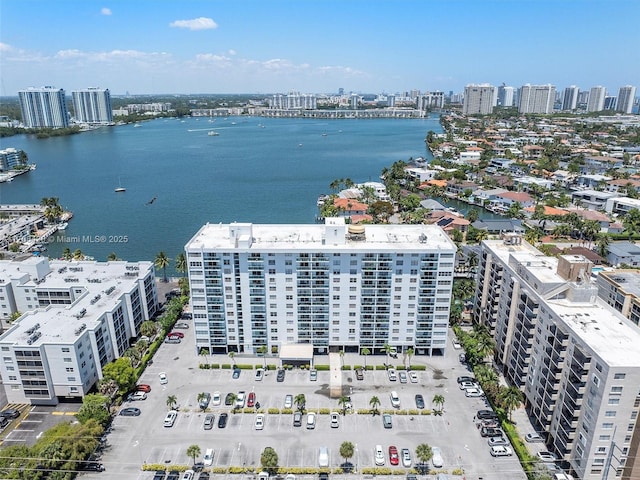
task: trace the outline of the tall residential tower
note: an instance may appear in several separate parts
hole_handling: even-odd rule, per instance
[[[618,93],[617,104],[616,110],[629,115],[632,111],[635,99],[636,93],[636,87],[628,85],[620,88]]]
[[[491,114],[497,101],[497,92],[494,86],[487,84],[470,84],[465,87],[463,105],[463,114],[467,115],[486,114]]]
[[[533,85],[527,84],[520,87],[519,104],[519,113],[542,114],[548,114],[553,113],[554,104],[556,95],[556,87],[549,84],[545,85]]]
[[[46,86],[41,88],[30,88],[26,90],[22,90],[18,92],[23,121],[26,128],[64,128],[69,126],[69,120],[64,89],[57,89],[50,86]]]
[[[591,88],[589,92],[589,97],[587,105],[587,112],[596,112],[604,110],[605,99],[606,95],[606,91],[605,87],[601,86],[597,86]]]
[[[75,118],[78,122],[92,124],[109,124],[113,123],[113,118],[110,93],[108,89],[102,89],[93,87],[81,90],[73,91],[72,95],[75,112]]]

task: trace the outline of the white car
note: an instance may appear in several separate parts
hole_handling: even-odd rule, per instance
[[[538,452],[538,457],[544,462],[548,462],[553,463],[557,461],[558,457],[554,454],[551,452],[545,451],[541,451],[543,452]]]
[[[434,467],[437,468],[441,468],[443,465],[443,460],[440,449],[437,447],[432,447],[432,462]]]
[[[257,415],[256,416],[254,425],[255,429],[256,430],[263,430],[264,426],[264,414],[259,414]]]
[[[406,468],[410,468],[412,463],[412,461],[410,451],[408,448],[404,448],[401,450],[402,466]]]
[[[314,412],[310,412],[307,416],[307,420],[306,427],[308,429],[315,429],[316,421],[316,415]]]
[[[504,446],[509,445],[509,441],[504,437],[500,436],[501,437],[493,437],[489,438],[487,442],[489,446]]]
[[[286,409],[291,409],[293,406],[293,396],[290,394],[289,394],[285,396],[284,407]]]
[[[495,446],[491,446],[490,449],[490,453],[493,457],[506,456],[510,456],[514,453],[510,447],[501,445],[497,445]]]
[[[400,408],[400,400],[398,395],[396,391],[392,391],[390,394],[391,403],[392,407],[396,408]]]
[[[474,382],[466,381],[464,381],[459,384],[459,388],[462,390],[464,390],[468,388],[474,388],[478,387],[478,384]]]
[[[383,449],[381,445],[376,445],[374,453],[375,465],[379,466],[383,466],[385,463],[385,455]]]
[[[235,405],[238,408],[243,408],[245,404],[245,392],[243,391],[241,391],[237,393]]]
[[[203,464],[206,466],[210,466],[212,465],[214,456],[213,449],[207,449],[203,458]]]
[[[255,380],[258,381],[262,381],[262,380],[264,376],[264,370],[261,368],[260,368],[256,370],[255,375]]]
[[[329,455],[328,448],[324,446],[319,448],[318,463],[319,467],[328,467],[329,465]]]
[[[166,373],[164,372],[160,372],[159,375],[160,384],[166,384],[168,383],[168,379]]]
[[[390,381],[396,381],[397,379],[397,377],[396,370],[392,368],[388,370],[388,377]]]
[[[330,415],[330,420],[331,428],[338,428],[339,426],[339,414],[336,412],[332,412]]]
[[[412,384],[413,383],[418,383],[418,376],[416,372],[410,371],[409,374],[409,378]]]
[[[195,474],[194,470],[185,470],[182,475],[181,480],[193,480]]]
[[[474,388],[469,388],[465,389],[465,396],[473,398],[485,396],[483,391],[480,387],[476,387]]]
[[[212,400],[212,405],[215,406],[219,406],[221,403],[221,393],[218,391],[217,391],[213,393]]]

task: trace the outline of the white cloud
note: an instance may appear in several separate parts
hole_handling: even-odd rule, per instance
[[[103,8],[102,8],[100,12],[102,16],[103,15],[108,16],[112,15],[112,13],[111,9],[105,7]]]
[[[232,49],[231,48],[228,52],[228,54],[233,56],[236,55],[236,51]]]
[[[186,28],[193,31],[198,30],[215,29],[218,25],[210,18],[200,17],[195,19],[189,20],[177,20],[171,23],[170,22],[170,27],[179,28]]]
[[[9,52],[14,51],[14,49],[11,45],[4,43],[0,42],[0,51],[3,52]]]

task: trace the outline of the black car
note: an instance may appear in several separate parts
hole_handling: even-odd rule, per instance
[[[204,463],[202,462],[198,462],[193,464],[192,470],[195,472],[201,472],[204,468]]]
[[[357,380],[363,380],[364,378],[364,372],[362,368],[359,368],[355,370],[355,375]]]
[[[325,472],[321,472],[323,473],[319,473],[319,475],[318,479],[321,480],[329,480],[329,474]]]
[[[82,464],[81,463],[80,469],[83,471],[88,471],[101,472],[105,470],[105,466],[100,463],[96,462],[86,462]]]
[[[477,410],[476,418],[480,420],[491,419],[496,419],[499,417],[498,416],[494,411],[490,410],[479,410],[478,412]]]
[[[496,437],[503,436],[504,434],[501,429],[493,428],[486,428],[482,427],[480,431],[482,437]]]
[[[225,400],[224,402],[226,406],[231,406],[233,402],[233,393],[229,393],[225,396]]]
[[[415,399],[416,407],[419,409],[424,409],[425,407],[424,397],[420,394],[416,394],[418,395],[415,395]]]
[[[198,480],[209,480],[210,478],[210,474],[207,472],[201,472],[199,476],[198,475]]]
[[[285,378],[285,370],[283,369],[279,369],[277,373],[277,382],[283,382]]]
[[[166,478],[166,480],[179,480],[180,476],[180,472],[176,470],[171,470],[173,471],[169,471],[168,475]]]
[[[17,409],[7,409],[0,412],[0,417],[9,418],[14,419],[19,417],[21,412]]]
[[[238,379],[240,375],[241,371],[239,368],[234,368],[233,371],[232,378],[234,379]]]
[[[5,417],[0,417],[0,428],[3,428],[7,426],[11,421],[9,418]]]
[[[119,415],[124,416],[138,416],[141,414],[141,410],[137,408],[132,407],[128,407],[121,410],[120,409]]]
[[[166,472],[163,470],[157,470],[154,475],[153,480],[164,480],[166,475]]]
[[[225,428],[227,423],[228,415],[227,413],[221,413],[218,420],[218,428]]]
[[[459,376],[457,379],[457,383],[459,384],[465,382],[476,382],[476,380],[474,377],[464,376]]]

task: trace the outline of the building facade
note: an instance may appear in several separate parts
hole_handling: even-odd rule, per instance
[[[69,126],[69,120],[64,89],[58,89],[48,86],[40,88],[30,88],[26,90],[22,90],[18,92],[21,111],[24,125],[28,128],[65,128]]]
[[[497,100],[497,105],[503,107],[512,107],[514,104],[514,93],[515,89],[511,86],[506,86],[504,84],[498,87]]]
[[[640,327],[640,270],[618,270],[611,272],[604,271],[599,273],[597,278],[598,290],[598,294],[605,302],[630,320],[631,322]]]
[[[578,103],[579,92],[579,87],[572,85],[572,86],[565,88],[562,100],[562,111],[572,111],[577,109]]]
[[[444,108],[444,92],[434,91],[436,92],[427,92],[423,94],[419,94],[416,98],[416,108],[419,110],[424,111],[432,109],[439,109]]]
[[[626,114],[632,113],[634,103],[636,94],[636,87],[628,85],[620,88],[618,93],[616,110]]]
[[[553,113],[554,104],[556,95],[556,87],[549,84],[547,85],[533,85],[527,84],[520,87],[519,100],[519,106],[518,108],[520,113],[539,114],[548,114]]]
[[[328,218],[323,225],[298,225],[206,224],[186,245],[197,350],[207,349],[211,352],[255,352],[264,345],[275,352],[285,344],[311,344],[317,353],[341,350],[356,352],[365,347],[373,353],[384,353],[386,345],[395,346],[399,352],[413,347],[415,354],[435,354],[445,352],[456,247],[440,227],[428,225],[346,225],[343,218]]]
[[[73,91],[72,95],[75,113],[75,118],[78,122],[90,124],[109,124],[113,123],[113,119],[110,93],[109,89],[91,88],[81,90]]]
[[[0,172],[6,172],[26,164],[26,155],[23,150],[18,150],[14,148],[7,148],[0,151]]]
[[[470,84],[465,87],[463,105],[463,115],[479,115],[491,114],[497,102],[497,94],[496,89],[494,86],[487,84]]]
[[[473,316],[475,322],[485,325],[490,331],[496,343],[494,361],[502,370],[508,382],[520,388],[524,395],[526,409],[536,428],[544,438],[547,448],[559,456],[565,467],[582,480],[623,479],[636,478],[640,470],[637,452],[639,437],[638,413],[640,409],[640,353],[637,348],[640,337],[640,330],[620,314],[598,298],[598,289],[591,281],[591,263],[582,255],[566,255],[559,258],[547,257],[516,235],[505,235],[502,240],[489,240],[482,243]]]
[[[45,258],[33,257],[22,262],[0,261],[0,305],[4,317],[16,312],[25,312],[0,337],[0,350],[2,354],[0,369],[8,402],[55,406],[60,400],[79,399],[91,390],[102,377],[102,370],[107,364],[123,355],[130,345],[130,340],[139,336],[140,325],[154,316],[158,307],[154,267],[151,262],[88,262],[49,261]]]
[[[587,112],[596,112],[604,110],[605,103],[606,91],[605,87],[601,86],[597,86],[591,88],[589,92],[589,98],[587,104]]]

